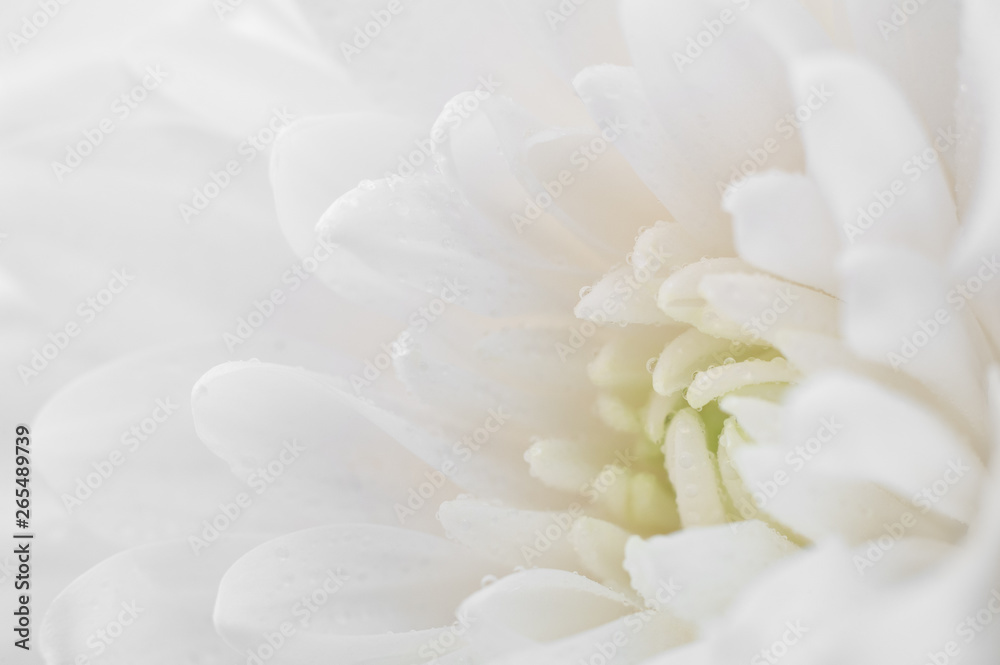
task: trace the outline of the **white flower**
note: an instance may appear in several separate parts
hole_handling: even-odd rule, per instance
[[[193,427],[211,455],[185,447],[183,461],[161,449],[152,468],[120,477],[106,444],[64,460],[47,459],[52,487],[73,513],[72,484],[89,464],[108,483],[70,520],[129,548],[80,576],[54,601],[47,615],[47,658],[72,660],[132,602],[143,609],[105,649],[114,662],[153,662],[158,649],[177,662],[193,644],[208,662],[467,663],[992,663],[1000,651],[1000,479],[994,453],[1000,443],[998,204],[1000,89],[992,76],[1000,12],[989,2],[861,2],[591,0],[587,3],[507,3],[508,15],[487,4],[382,5],[310,15],[333,56],[354,69],[349,101],[363,111],[299,119],[276,141],[270,174],[282,231],[299,258],[260,291],[222,342],[242,359],[213,367],[220,345],[189,344],[122,360],[55,397],[38,419],[36,436],[52,450],[92,414],[157,391],[190,392],[192,419],[149,416],[156,426]],[[319,280],[344,300],[313,295],[302,310],[336,315],[342,354],[307,329],[313,318],[293,316],[286,336],[256,330]],[[116,504],[151,482],[185,482],[193,467],[192,492],[148,508],[158,526],[148,538],[115,524],[142,524]],[[514,34],[537,37],[538,52],[512,46]]]

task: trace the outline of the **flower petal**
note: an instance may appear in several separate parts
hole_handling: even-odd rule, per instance
[[[721,316],[704,298],[699,291],[700,284],[706,277],[718,274],[755,272],[753,268],[739,259],[731,258],[715,258],[702,260],[688,265],[672,273],[662,284],[657,295],[657,306],[671,318],[679,322],[688,323],[704,333],[716,337],[724,337],[735,340],[748,341],[749,337],[729,319]]]
[[[492,584],[468,599],[461,609],[469,615],[473,627],[471,634],[477,653],[491,663],[534,664],[588,661],[598,656],[625,665],[633,665],[655,653],[691,641],[694,627],[670,613],[668,604],[654,602],[654,607],[640,612],[623,596],[578,575],[554,570],[533,570],[516,573]],[[661,592],[657,597],[670,601],[670,596]]]
[[[501,573],[500,565],[483,560],[442,538],[396,528],[367,525],[338,525],[295,532],[269,541],[247,553],[229,568],[219,585],[215,616],[216,628],[226,641],[242,653],[267,648],[266,635],[285,635],[280,657],[287,662],[333,659],[339,663],[381,662],[401,664],[410,663],[451,627],[455,610],[462,599],[478,587],[484,575]]]
[[[737,395],[730,395],[720,400],[720,406],[724,411],[733,415],[743,430],[748,433],[753,440],[759,443],[775,443],[780,442],[785,411],[781,405],[768,400],[756,397]]]
[[[324,265],[323,278],[331,287],[356,300],[364,298],[384,307],[403,301],[414,311],[435,297],[459,302],[462,306],[487,316],[530,313],[569,307],[579,278],[531,253],[496,231],[442,175],[419,173],[407,178],[367,182],[340,197],[325,213],[320,223],[321,237],[335,248],[335,258]],[[360,261],[382,279],[361,287],[354,278],[354,262]],[[414,302],[415,294],[422,294],[424,299]]]
[[[75,663],[82,657],[110,665],[151,665],[164,662],[183,662],[189,659],[193,649],[208,662],[233,663],[239,656],[215,633],[212,616],[219,580],[236,559],[261,542],[262,538],[250,536],[224,536],[210,551],[194,554],[187,542],[165,542],[124,551],[102,562],[79,577],[58,596],[47,610],[40,632],[41,650],[46,662]],[[100,634],[114,639],[99,639]]]
[[[626,323],[663,326],[675,323],[665,312],[656,305],[657,294],[666,276],[654,274],[645,281],[635,281],[633,268],[626,265],[613,269],[592,287],[587,287],[574,311],[579,318],[599,323]]]
[[[821,109],[803,124],[802,133],[806,149],[807,171],[825,194],[833,219],[850,244],[892,243],[909,247],[933,259],[942,259],[957,228],[956,211],[938,154],[954,147],[954,141],[944,128],[924,128],[896,87],[868,63],[840,54],[800,58],[792,68],[793,85],[800,103],[818,95],[827,98]]]
[[[1000,176],[1000,86],[992,74],[1000,62],[1000,49],[992,36],[1000,26],[1000,13],[992,2],[980,0],[970,0],[963,4],[962,33],[963,52],[958,64],[962,77],[959,123],[961,134],[958,169],[960,189],[959,195],[967,199],[961,232],[952,250],[951,262],[956,284],[965,281],[971,288],[978,280],[985,287],[972,304],[996,348],[1000,341],[1000,307],[996,306],[1000,281],[993,279],[997,271],[997,254],[1000,250],[1000,231],[996,222],[1000,205],[1000,194],[990,184]],[[985,273],[981,272],[984,262],[990,266]]]
[[[517,157],[523,139],[516,133],[512,136],[506,132],[508,121],[518,126],[520,121],[512,121],[502,112],[507,106],[493,101],[483,104],[483,108],[470,113],[466,107],[471,95],[463,93],[448,101],[423,143],[440,138],[433,151],[440,156],[439,165],[452,181],[460,188],[472,205],[494,224],[496,228],[557,263],[588,267],[598,271],[605,267],[606,259],[598,254],[560,220],[550,214],[551,207],[538,207],[511,167],[510,158]],[[402,174],[405,168],[402,164],[395,172]]]
[[[441,522],[449,536],[482,556],[502,562],[512,568],[530,566],[575,571],[580,569],[579,559],[568,537],[575,521],[583,512],[580,504],[572,504],[567,511],[544,511],[520,510],[470,498],[461,498],[443,503],[439,511]]]
[[[837,294],[836,255],[843,241],[837,232],[821,192],[813,181],[806,176],[773,171],[753,178],[731,192],[725,207],[733,216],[734,240],[739,255],[749,264],[787,279],[820,289],[831,294]]]
[[[597,65],[583,70],[574,81],[574,86],[597,122],[606,125],[613,122],[621,123],[623,129],[615,144],[629,162],[637,174],[699,247],[705,247],[697,255],[732,252],[726,236],[718,239],[711,230],[725,228],[721,209],[708,225],[702,220],[707,211],[712,212],[720,197],[708,183],[699,182],[679,157],[672,138],[664,129],[646,97],[637,73],[633,68],[608,65]]]
[[[516,63],[519,59],[510,47],[512,26],[502,7],[475,7],[454,0],[430,5],[396,6],[396,13],[391,13],[384,2],[369,0],[346,5],[330,0],[303,0],[298,3],[335,63],[349,73],[353,81],[377,103],[385,107],[406,107],[418,119],[429,121],[436,115],[445,101],[460,91],[475,86],[477,77],[498,71],[501,66]],[[518,80],[517,71],[501,77],[500,81],[512,87]],[[464,53],[467,57],[455,58],[454,53]]]
[[[855,250],[845,256],[842,265],[844,277],[844,302],[842,326],[846,342],[857,355],[867,360],[888,365],[915,378],[966,418],[969,428],[979,436],[985,434],[985,397],[981,384],[981,358],[989,354],[982,342],[969,334],[966,305],[968,292],[949,287],[942,270],[926,258],[902,248],[868,247]]]
[[[961,234],[953,250],[953,263],[965,268],[976,265],[986,249],[992,252],[1000,249],[1000,234],[995,225],[996,212],[1000,207],[1000,194],[986,184],[993,181],[1000,167],[1000,129],[996,120],[1000,107],[1000,85],[992,74],[1000,60],[1000,48],[992,37],[1000,23],[1000,12],[995,5],[987,0],[971,0],[963,5],[962,30],[963,52],[959,60],[966,106],[970,106],[960,118],[961,137],[973,153],[964,157],[968,164],[959,170],[961,191],[969,200]]]
[[[778,560],[796,550],[794,545],[762,522],[753,520],[734,524],[709,527],[688,528],[674,534],[646,539],[633,538],[627,543],[625,565],[632,578],[633,585],[646,599],[655,600],[658,590],[665,584],[678,588],[670,603],[670,610],[683,618],[700,623],[720,614],[746,584]]]
[[[727,520],[722,501],[722,490],[714,457],[708,449],[705,425],[696,412],[689,408],[677,413],[668,425],[664,446],[665,464],[672,484],[677,494],[677,508],[685,528],[721,524]]]
[[[983,465],[969,443],[930,411],[867,380],[841,373],[832,373],[811,380],[793,392],[787,404],[784,444],[796,469],[806,465],[820,473],[852,480],[871,481],[912,500],[924,513],[931,509],[967,523],[973,515],[984,475]]]
[[[779,524],[812,541],[822,541],[827,538],[837,537],[851,544],[859,544],[886,535],[886,524],[895,523],[907,512],[915,518],[915,525],[907,532],[909,536],[952,542],[960,538],[964,530],[960,523],[944,517],[933,511],[923,514],[914,505],[873,482],[852,480],[841,476],[829,476],[807,465],[798,470],[788,464],[784,447],[776,445],[759,444],[738,447],[731,456],[746,489],[755,497],[751,505],[743,504],[742,516],[776,520]]]
[[[246,141],[244,150],[256,149],[247,139],[266,129],[273,132],[275,126],[267,127],[276,110],[283,110],[302,116],[336,111],[365,104],[366,100],[351,80],[347,68],[324,60],[322,51],[304,35],[296,16],[269,3],[241,8],[240,15],[223,21],[215,9],[203,5],[161,20],[144,34],[135,35],[124,50],[125,58],[132,70],[139,73],[153,62],[162,67],[167,77],[158,91],[174,104],[206,122],[216,131],[224,131],[237,143]],[[267,26],[266,38],[261,35],[260,26]]]
[[[726,364],[696,374],[684,396],[694,409],[700,409],[710,402],[729,393],[748,386],[776,383],[793,383],[800,377],[799,373],[783,358],[778,357],[770,360],[750,359],[740,362]]]
[[[312,117],[298,120],[279,135],[273,148],[270,166],[270,177],[279,219],[286,238],[300,257],[312,252],[317,240],[316,227],[326,209],[340,196],[354,188],[363,180],[380,178],[393,171],[408,152],[415,149],[414,142],[420,135],[417,129],[409,119],[378,113],[365,113]],[[341,159],[340,155],[350,155],[350,159]]]
[[[34,436],[39,445],[35,454],[38,467],[59,503],[57,522],[67,520],[88,527],[118,546],[133,546],[151,541],[186,537],[203,532],[203,522],[218,515],[220,504],[230,504],[247,488],[233,477],[225,465],[199,442],[191,416],[191,387],[200,375],[229,356],[216,337],[208,341],[177,344],[125,356],[77,379],[54,395],[35,417]],[[259,334],[239,352],[293,363],[313,362],[333,368],[337,361],[307,345]],[[269,509],[254,509],[231,527],[239,530],[274,528],[279,524]],[[302,519],[320,519],[318,511]]]
[[[955,105],[958,89],[958,69],[955,65],[960,49],[959,31],[960,4],[956,2],[921,3],[917,11],[907,11],[892,0],[846,0],[844,4],[849,15],[855,47],[860,55],[879,66],[900,86],[919,114],[923,125],[929,131],[955,126]],[[955,150],[942,153],[942,161],[950,167],[954,162]]]
[[[622,120],[613,120],[602,123],[592,130],[550,127],[502,99],[491,100],[486,109],[500,139],[503,151],[512,172],[518,179],[527,195],[518,225],[520,232],[527,233],[539,209],[554,216],[583,243],[606,258],[619,256],[631,250],[637,230],[669,217],[669,213],[637,176],[614,145],[626,129]]]
[[[728,340],[708,335],[696,329],[691,328],[677,336],[667,344],[657,360],[653,370],[653,388],[661,396],[668,397],[686,388],[696,372],[725,362],[726,358],[733,355],[734,343]]]
[[[552,59],[555,67],[567,81],[586,66],[601,63],[627,64],[629,60],[628,51],[618,23],[618,0],[597,0],[570,6],[562,4],[560,0],[508,0],[506,4],[532,41],[541,51]]]
[[[428,484],[434,488],[435,504],[454,495],[457,488],[358,414],[341,398],[331,379],[293,367],[253,362],[221,364],[200,378],[192,392],[192,410],[199,436],[213,453],[227,462],[234,473],[254,491],[253,496],[279,497],[311,509],[305,512],[312,517],[304,524],[298,512],[288,516],[286,529],[316,524],[317,514],[322,514],[324,522],[372,522],[395,525],[405,520],[416,528],[434,529],[433,511],[400,510],[407,502],[406,489]],[[278,479],[282,480],[280,487],[270,487]]]
[[[458,613],[466,616],[474,626],[471,638],[474,643],[483,650],[509,651],[525,645],[555,641],[591,629],[627,615],[636,609],[626,597],[580,575],[561,570],[533,569],[508,575],[478,591],[463,601]]]
[[[794,108],[785,77],[784,58],[791,53],[802,53],[827,44],[819,27],[802,7],[795,2],[747,3],[737,5],[721,0],[697,3],[664,3],[651,0],[628,0],[622,5],[622,23],[638,75],[666,135],[664,154],[674,161],[668,174],[677,194],[664,202],[678,220],[704,241],[729,238],[729,222],[721,211],[719,186],[748,158],[748,151],[761,151],[769,167],[796,170],[801,164],[801,147],[792,130],[785,142],[777,143],[782,119]],[[709,48],[698,47],[701,32],[713,40]],[[763,145],[775,145],[771,153]]]
[[[710,309],[739,329],[743,335],[753,341],[765,340],[773,344],[782,332],[791,330],[832,334],[836,332],[838,319],[838,301],[829,295],[765,275],[740,273],[706,275],[698,284],[698,292]]]
[[[615,590],[629,595],[633,593],[628,574],[623,567],[625,546],[628,538],[633,534],[607,521],[585,516],[577,519],[568,536],[588,576]]]
[[[695,627],[668,612],[651,609],[635,613],[605,624],[556,641],[516,650],[489,661],[491,665],[548,665],[555,663],[601,662],[609,652],[617,665],[638,665],[656,654],[673,653],[676,648],[691,641],[696,633]]]

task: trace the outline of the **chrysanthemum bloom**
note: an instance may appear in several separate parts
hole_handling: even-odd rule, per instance
[[[988,2],[594,1],[508,7],[387,5],[312,15],[332,55],[353,70],[373,111],[301,119],[279,138],[270,167],[277,209],[286,238],[300,257],[222,340],[236,354],[260,344],[259,359],[221,364],[200,377],[190,395],[199,439],[244,482],[180,505],[180,540],[126,551],[82,575],[54,603],[48,615],[51,660],[70,660],[94,630],[124,616],[129,601],[149,609],[106,652],[122,662],[155,662],[157,650],[177,660],[203,648],[206,662],[359,663],[993,663],[1000,652],[1000,471],[991,460],[1000,442],[1000,377],[992,366],[1000,343],[998,196],[990,185],[1000,174],[998,9]],[[349,358],[283,340],[277,350],[258,330],[313,275],[371,318],[342,319],[344,329],[378,332],[368,356]],[[191,347],[147,358],[147,368],[203,365],[211,353]],[[537,52],[510,46],[508,20],[540,44]],[[379,77],[397,65],[404,82]],[[457,96],[442,71],[467,87]]]

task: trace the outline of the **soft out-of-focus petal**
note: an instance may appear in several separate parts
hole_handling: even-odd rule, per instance
[[[823,28],[830,40],[839,48],[850,51],[854,46],[854,40],[847,10],[844,0],[800,0],[801,4],[806,7]]]
[[[250,536],[225,536],[210,551],[195,555],[186,542],[159,543],[125,551],[110,558],[81,575],[52,602],[40,627],[41,650],[47,662],[76,663],[82,657],[91,662],[112,665],[141,665],[188,661],[193,651],[206,662],[231,664],[238,662],[239,656],[215,632],[212,616],[219,581],[236,559],[261,542],[261,538]]]
[[[743,430],[747,432],[754,441],[762,444],[775,443],[781,440],[781,433],[784,422],[785,412],[781,405],[769,400],[753,396],[729,395],[720,400],[720,406],[726,412],[732,414]]]
[[[1000,12],[992,2],[981,0],[971,0],[963,4],[962,34],[963,48],[959,64],[962,85],[959,121],[961,157],[958,167],[962,188],[959,192],[967,201],[961,232],[952,251],[951,262],[956,281],[981,290],[972,303],[995,345],[1000,344],[1000,308],[996,305],[1000,291],[1000,280],[995,279],[998,269],[995,259],[1000,251],[1000,226],[996,222],[1000,205],[1000,192],[991,185],[1000,175],[1000,84],[993,74],[1000,65],[1000,48],[993,36],[1000,27]]]
[[[724,249],[729,234],[728,221],[720,206],[720,183],[729,182],[747,159],[753,167],[796,169],[802,165],[801,148],[792,126],[782,119],[795,109],[785,78],[785,56],[825,47],[825,40],[819,27],[802,7],[792,2],[734,3],[717,0],[701,3],[664,3],[645,0],[623,2],[622,22],[636,70],[664,131],[668,159],[674,160],[668,175],[677,188],[675,196],[663,201],[674,216],[713,248]],[[699,46],[700,34],[707,35],[709,46]]]
[[[649,609],[640,611],[623,596],[580,576],[560,571],[542,569],[517,573],[494,583],[470,597],[462,606],[462,611],[470,616],[472,649],[491,663],[521,663],[588,662],[592,657],[632,665],[657,652],[688,642],[693,636],[693,627],[670,612],[671,588],[659,594],[661,601]]]
[[[505,95],[530,99],[542,106],[561,106],[563,91],[553,89],[560,82],[539,59],[521,48],[512,21],[501,3],[483,4],[449,0],[432,4],[395,4],[391,10],[383,0],[367,0],[346,5],[329,0],[303,0],[300,4],[332,59],[342,66],[356,85],[382,107],[406,107],[416,118],[431,121],[446,100],[463,90],[474,88],[482,77],[497,83]]]
[[[502,562],[510,567],[541,567],[575,571],[580,569],[579,559],[568,536],[576,519],[583,514],[582,506],[575,504],[563,511],[542,511],[520,510],[470,498],[463,498],[442,504],[439,513],[441,522],[451,538],[483,556]]]
[[[846,374],[831,373],[811,380],[793,392],[786,407],[784,445],[793,462],[789,472],[808,467],[809,471],[857,481],[872,481],[915,503],[923,513],[932,510],[968,523],[974,511],[984,477],[983,466],[970,442],[925,408],[870,381]]]
[[[454,485],[366,420],[340,398],[330,379],[293,367],[252,362],[221,365],[204,374],[193,387],[191,406],[198,434],[210,450],[227,463],[232,471],[252,489],[251,496],[266,495],[269,500],[272,477],[283,478],[281,497],[291,505],[309,506],[311,514],[322,514],[324,522],[367,522],[396,525],[404,522],[411,528],[434,528],[433,511],[399,510],[411,501],[407,490],[424,491],[423,485],[434,488],[434,505],[455,494]],[[301,521],[297,515],[288,517],[289,527]]]
[[[790,280],[811,286],[833,294],[837,294],[836,256],[842,242],[831,219],[821,192],[809,178],[801,175],[773,172],[752,178],[734,191],[726,207],[733,216],[734,240],[739,256],[752,265]],[[794,246],[795,251],[788,251],[789,246]]]
[[[365,182],[341,197],[324,213],[320,228],[322,239],[336,247],[334,260],[324,265],[324,281],[351,297],[390,305],[403,301],[409,303],[412,310],[436,297],[448,298],[466,308],[491,317],[512,313],[536,313],[564,307],[575,280],[570,269],[553,265],[503,237],[441,176],[419,173],[407,178]],[[344,256],[361,263],[381,277],[359,290],[351,264],[343,264]],[[424,301],[412,302],[421,293]]]
[[[855,45],[859,54],[876,64],[900,86],[919,115],[925,129],[930,133],[943,128],[955,127],[955,107],[958,73],[956,61],[959,54],[960,2],[956,0],[920,3],[916,12],[911,4],[904,7],[892,0],[845,0],[844,5],[849,16]],[[954,165],[955,149],[942,152],[941,158],[946,165]]]
[[[270,174],[279,219],[286,238],[300,257],[312,252],[317,240],[316,227],[325,211],[338,197],[356,187],[361,180],[384,178],[386,173],[394,171],[410,151],[416,149],[414,141],[420,137],[417,126],[407,119],[376,113],[351,113],[298,120],[279,136],[272,152]]]
[[[530,436],[513,420],[506,404],[481,401],[482,407],[478,414],[466,408],[455,413],[421,403],[388,377],[382,377],[373,389],[361,396],[339,386],[340,398],[415,455],[443,473],[458,486],[479,495],[499,499],[519,508],[550,508],[564,504],[565,497],[543,486],[529,474],[529,468],[524,459],[524,453],[530,444]]]
[[[595,0],[591,2],[567,4],[561,0],[506,0],[506,4],[517,22],[525,28],[532,43],[553,62],[553,68],[567,80],[572,80],[573,76],[586,66],[607,63],[626,65],[629,61],[629,53],[618,22],[619,0]]]
[[[494,409],[501,409],[503,423],[490,423],[489,443],[481,446],[502,455],[523,453],[533,437],[555,436],[577,440],[588,450],[608,449],[613,441],[599,428],[596,416],[588,411],[582,413],[579,406],[594,399],[595,389],[587,379],[587,363],[608,335],[594,326],[570,319],[537,325],[523,324],[516,320],[488,322],[469,316],[461,310],[454,310],[431,322],[423,333],[409,331],[404,353],[395,358],[394,367],[400,382],[429,408],[448,415],[448,419],[459,429],[451,431],[456,438],[472,436]],[[516,358],[509,353],[512,348],[519,349]]]
[[[57,393],[35,418],[36,460],[43,478],[60,502],[60,516],[49,516],[57,524],[67,519],[86,525],[112,542],[128,546],[171,538],[198,537],[219,513],[221,504],[232,505],[241,491],[253,495],[199,441],[192,423],[190,390],[197,377],[228,356],[220,342],[180,344],[124,357],[84,376]],[[260,337],[246,350],[256,355],[292,362],[312,361],[323,364],[324,354],[303,345]],[[236,520],[226,520],[226,527],[241,531],[279,526],[270,510],[262,509]],[[307,520],[320,519],[314,513]],[[286,518],[294,522],[302,516]]]
[[[938,154],[954,147],[954,133],[948,128],[925,128],[895,85],[866,61],[839,54],[799,57],[791,68],[792,85],[799,103],[808,103],[810,99],[822,100],[820,107],[801,128],[806,153],[807,171],[824,193],[836,225],[848,244],[893,243],[909,247],[935,260],[943,258],[957,227],[955,206]]]
[[[721,613],[746,585],[764,570],[795,550],[795,546],[762,522],[753,520],[733,524],[687,529],[677,533],[643,540],[636,538],[630,539],[626,548],[625,566],[631,576],[633,586],[649,601],[655,602],[658,594],[666,585],[675,591],[670,603],[671,611],[686,619],[701,623]]]
[[[441,158],[438,164],[477,210],[490,220],[501,233],[515,237],[518,243],[531,247],[552,261],[602,270],[608,260],[552,214],[554,210],[544,197],[536,204],[536,196],[525,190],[521,179],[512,171],[510,160],[518,157],[522,140],[507,133],[505,122],[512,120],[503,114],[497,116],[497,110],[511,110],[513,105],[485,103],[475,110],[469,111],[471,93],[466,92],[448,101],[428,134],[429,140],[439,139],[433,150]],[[405,168],[400,163],[397,173]]]
[[[766,654],[772,658],[775,645],[781,644],[776,650],[789,656],[802,650],[801,643],[808,640],[810,631],[814,631],[826,621],[849,609],[864,593],[842,545],[807,550],[768,570],[758,577],[731,607],[724,621],[716,625],[709,636],[712,644],[713,662],[750,662],[754,657],[764,661]]]
[[[620,119],[599,121],[596,128],[579,129],[546,125],[510,102],[502,99],[490,101],[485,107],[499,138],[502,149],[512,172],[518,179],[534,206],[554,216],[585,245],[607,258],[623,255],[632,247],[637,229],[669,217],[669,213],[637,176],[615,145],[626,129]],[[527,203],[516,222],[520,231],[526,231],[537,213]]]
[[[824,293],[761,274],[735,273],[721,273],[706,276],[699,283],[697,291],[711,309],[738,326],[740,331],[750,339],[758,343],[763,339],[772,344],[784,332],[835,333],[839,301]]]
[[[656,305],[657,294],[666,276],[649,273],[650,277],[647,281],[638,281],[634,279],[634,270],[629,266],[622,266],[614,269],[583,293],[575,311],[580,318],[599,323],[621,323],[665,326],[675,321]]]
[[[933,544],[913,537],[913,531],[900,534],[898,522],[880,539],[850,550],[829,542],[761,578],[738,603],[713,635],[717,655],[728,660],[749,658],[787,634],[796,637],[790,647],[805,662],[848,662],[875,665],[900,656],[912,661],[942,662],[957,657],[963,662],[989,663],[1000,643],[1000,631],[994,618],[998,599],[996,561],[1000,547],[1000,532],[997,528],[998,495],[997,471],[994,467],[981,495],[981,509],[966,538],[945,556]],[[921,559],[926,563],[922,574],[898,574]],[[994,368],[991,373],[991,398],[996,405],[998,378]],[[845,634],[855,637],[844,641]]]
[[[326,60],[318,46],[304,39],[294,20],[267,2],[258,7],[247,6],[227,19],[220,18],[212,6],[203,4],[168,21],[162,21],[145,34],[137,35],[124,52],[130,68],[141,76],[148,66],[160,66],[167,76],[160,92],[170,101],[218,131],[240,141],[264,129],[276,110],[282,109],[299,116],[333,112],[366,106],[370,104],[354,85],[344,67]]]
[[[638,665],[658,653],[672,653],[678,648],[694,639],[696,632],[695,627],[666,611],[658,611],[651,609],[639,612],[560,640],[516,651],[490,661],[491,665],[548,665],[552,663],[598,661],[607,654],[612,654],[619,665]]]
[[[963,526],[934,512],[922,513],[910,502],[901,498],[872,482],[846,479],[842,475],[830,476],[806,467],[800,472],[790,473],[783,447],[773,446],[743,446],[734,453],[734,463],[748,491],[754,492],[754,504],[745,507],[747,515],[772,519],[813,542],[836,536],[851,544],[859,544],[885,535],[887,524],[895,523],[907,513],[914,518],[914,525],[907,530],[909,535],[953,542],[963,534]]]
[[[578,519],[570,533],[570,539],[583,565],[584,571],[588,576],[616,590],[625,593],[632,591],[628,574],[623,567],[625,547],[630,533],[618,526],[602,520],[585,516]]]
[[[950,285],[944,272],[931,261],[906,249],[871,247],[856,249],[845,256],[841,265],[844,280],[842,318],[843,335],[850,348],[861,358],[889,366],[918,380],[967,419],[969,429],[981,437],[985,431],[985,401],[980,358],[988,352],[981,340],[972,335],[979,332],[976,322],[969,317],[968,301],[962,291]]]
[[[615,620],[636,610],[626,597],[580,575],[564,571],[543,568],[514,573],[488,585],[465,600],[458,611],[466,616],[474,625],[472,636],[473,641],[481,641],[484,649],[497,648],[507,651],[524,644],[555,641]]]
[[[597,122],[604,125],[616,123],[622,127],[621,135],[616,139],[616,146],[627,159],[636,173],[690,235],[706,248],[705,253],[724,253],[731,249],[725,238],[719,240],[703,228],[704,204],[719,201],[718,195],[713,196],[712,189],[697,180],[698,174],[688,171],[678,151],[646,97],[637,73],[633,68],[608,65],[597,65],[583,70],[574,81],[574,85]]]
[[[281,663],[310,662],[331,658],[340,663],[382,662],[403,665],[426,657],[447,631],[452,633],[450,641],[443,641],[449,651],[462,642],[463,625],[455,622],[455,611],[462,599],[480,587],[483,577],[504,572],[498,564],[480,558],[445,539],[402,529],[365,525],[339,525],[299,531],[269,541],[247,553],[232,565],[221,580],[214,618],[218,633],[241,653],[257,652],[258,657],[277,652]],[[267,652],[267,636],[283,637],[283,647]]]

